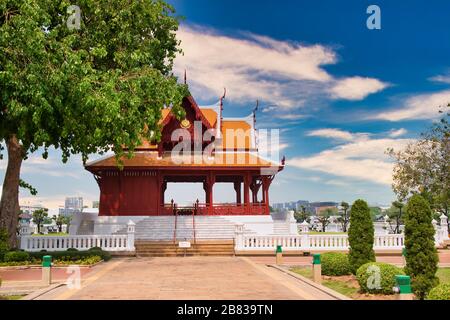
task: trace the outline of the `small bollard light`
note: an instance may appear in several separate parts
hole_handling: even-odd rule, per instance
[[[45,255],[47,256],[43,256],[42,261],[42,281],[44,285],[50,285],[51,283],[51,275],[52,257],[49,255]]]
[[[413,300],[414,296],[412,292],[410,276],[404,275],[396,275],[395,277],[396,283],[396,287],[394,287],[394,292],[398,293],[397,294],[397,300]]]
[[[278,265],[282,264],[283,257],[282,256],[282,247],[281,245],[277,245],[276,254],[276,264]]]
[[[313,278],[314,282],[321,284],[321,279],[322,281],[321,274],[321,255],[319,254],[313,254],[312,266],[313,270]]]

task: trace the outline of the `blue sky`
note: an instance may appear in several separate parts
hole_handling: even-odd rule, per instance
[[[438,106],[450,102],[450,28],[448,24],[450,16],[450,1],[285,1],[281,4],[275,1],[241,1],[171,0],[178,13],[184,17],[178,36],[181,40],[184,56],[177,58],[174,71],[179,76],[187,69],[188,83],[197,102],[206,105],[216,102],[226,86],[225,116],[247,116],[259,98],[261,107],[257,115],[257,128],[280,129],[281,151],[287,158],[285,170],[276,177],[271,189],[271,202],[277,202],[301,199],[347,201],[363,198],[374,204],[389,204],[394,198],[390,186],[392,165],[384,153],[388,147],[401,148],[414,139],[436,119]],[[66,166],[61,163],[58,151],[53,151],[45,162],[37,153],[25,161],[22,177],[38,189],[39,195],[33,198],[26,192],[21,192],[22,203],[40,203],[52,207],[63,204],[64,196],[81,195],[89,202],[98,198],[98,188],[92,176],[84,170],[79,157],[73,157]],[[373,3],[381,8],[381,30],[368,30],[366,8]],[[219,187],[215,194],[219,200],[228,200],[232,190]],[[179,196],[184,189],[171,188],[169,196]],[[5,160],[0,162],[0,179],[3,180]]]

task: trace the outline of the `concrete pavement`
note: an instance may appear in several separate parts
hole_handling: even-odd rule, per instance
[[[172,257],[116,259],[104,264],[83,278],[80,289],[70,289],[66,286],[60,287],[36,298],[40,300],[63,300],[121,299],[196,299],[223,300],[238,299],[242,300],[253,299],[259,300],[274,299],[306,300],[313,299],[336,299],[328,294],[294,278],[280,271],[262,264],[255,263],[250,259],[242,257],[201,257]]]

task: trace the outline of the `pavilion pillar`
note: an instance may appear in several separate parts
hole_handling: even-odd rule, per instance
[[[234,184],[234,189],[236,193],[236,202],[237,204],[241,204],[241,182],[239,181],[235,181]]]
[[[213,175],[212,173],[207,176],[206,181],[204,184],[204,187],[206,195],[206,202],[208,205],[208,214],[212,215],[213,213],[214,215],[213,198],[213,188],[215,181],[215,175]]]
[[[160,201],[160,205],[164,205],[165,203],[165,192],[167,188],[167,182],[165,181],[163,181],[161,187]]]
[[[248,173],[244,176],[244,199],[245,213],[249,213],[250,211],[250,178],[251,178]]]
[[[157,195],[156,199],[158,199],[158,204],[156,210],[157,215],[159,215],[161,214],[161,198],[164,196],[162,190],[162,182],[163,182],[160,171],[158,169],[157,174],[157,191],[158,195]],[[162,203],[163,205],[164,203],[164,202]]]
[[[263,196],[263,201],[265,208],[265,213],[268,214],[270,213],[269,206],[269,188],[271,180],[266,176],[262,178]]]

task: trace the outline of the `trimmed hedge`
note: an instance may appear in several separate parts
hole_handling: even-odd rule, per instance
[[[450,283],[446,283],[448,284],[441,284],[437,286],[430,290],[428,294],[426,299],[429,300],[450,300]]]
[[[13,251],[5,253],[4,258],[4,262],[22,262],[27,261],[31,258],[30,257],[29,253],[22,251]]]
[[[362,292],[372,293],[377,294],[394,294],[393,289],[396,285],[395,276],[398,275],[404,275],[405,273],[402,269],[390,264],[377,262],[370,262],[363,265],[358,269],[356,273],[356,277]],[[379,275],[376,273],[379,269]]]
[[[321,269],[323,275],[332,276],[351,275],[351,269],[349,261],[347,254],[334,252],[329,252],[327,253],[321,254]]]
[[[349,260],[351,267],[352,273],[355,274],[360,266],[370,262],[375,262],[375,254],[373,249],[374,239],[374,228],[368,204],[363,200],[360,199],[355,201],[352,205],[350,213],[350,226],[348,231],[349,251]]]
[[[75,261],[81,259],[95,256],[99,256],[102,260],[107,261],[111,259],[111,254],[108,252],[96,249],[97,250],[75,251],[66,251],[44,252],[31,252],[29,257],[42,260],[42,256],[48,255],[52,256],[52,259],[57,260],[66,260]]]
[[[439,283],[439,279],[435,276],[438,268],[438,257],[434,239],[435,231],[432,222],[432,211],[426,199],[419,195],[415,194],[409,200],[405,209],[404,221],[405,225],[404,230],[405,237],[406,261],[405,271],[411,278],[411,285],[414,293],[418,299],[425,299],[429,291]]]

